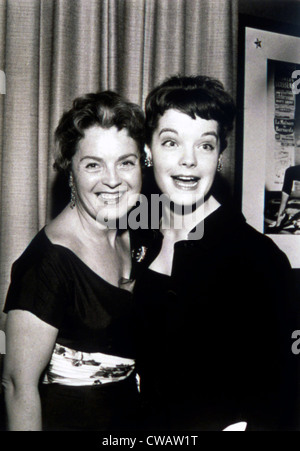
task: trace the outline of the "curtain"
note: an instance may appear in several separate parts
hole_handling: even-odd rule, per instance
[[[235,95],[237,43],[237,0],[0,0],[0,69],[6,73],[6,95],[0,95],[0,181],[1,185],[0,224],[0,301],[1,312],[9,282],[11,264],[22,252],[36,233],[53,216],[53,194],[55,190],[56,176],[52,168],[53,132],[63,111],[70,108],[74,98],[85,93],[108,89],[116,90],[134,102],[143,105],[146,95],[153,86],[173,74],[205,74],[221,79],[229,91]],[[234,148],[232,139],[224,161],[225,175],[232,185],[234,176]]]

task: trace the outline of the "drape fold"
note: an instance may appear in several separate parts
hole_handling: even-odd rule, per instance
[[[237,43],[237,0],[0,0],[0,70],[5,70],[7,82],[7,94],[0,96],[0,175],[1,191],[0,242],[0,303],[1,311],[9,281],[11,264],[21,253],[36,233],[51,217],[53,209],[53,188],[56,177],[53,167],[53,132],[63,111],[69,108],[74,97],[89,92],[110,89],[118,91],[133,101],[142,105],[148,92],[154,85],[173,74],[205,74],[221,79],[228,90],[235,94]],[[234,147],[232,143],[226,153],[224,174],[232,185],[234,176]]]

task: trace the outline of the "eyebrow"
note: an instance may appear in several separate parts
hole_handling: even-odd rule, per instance
[[[159,134],[160,137],[163,133],[171,132],[178,135],[178,132],[174,129],[169,128],[165,128],[161,130]]]
[[[118,158],[117,162],[119,162],[123,160],[131,157],[135,157],[137,159],[139,158],[137,154],[131,153],[132,154],[127,154],[122,156]],[[84,161],[86,159],[90,159],[95,160],[101,162],[103,161],[103,158],[100,158],[95,156],[91,156],[87,155],[88,156],[84,156],[81,160],[80,158],[80,162]]]
[[[165,128],[160,131],[159,135],[160,137],[163,133],[167,133],[170,132],[178,135],[178,133],[175,129],[169,128]],[[219,137],[217,133],[213,131],[209,131],[202,134],[201,137],[210,136],[212,136],[215,137],[218,141]]]
[[[216,138],[218,140],[219,137],[217,133],[213,131],[210,131],[205,133],[201,136],[203,137],[208,136],[212,136]]]

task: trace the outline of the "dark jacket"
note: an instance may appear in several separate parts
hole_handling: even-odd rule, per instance
[[[140,276],[135,289],[138,328],[137,335],[139,345],[137,363],[140,376],[144,410],[143,429],[194,430],[220,430],[233,423],[244,420],[248,423],[248,430],[255,429],[277,430],[292,427],[292,405],[295,398],[295,374],[292,367],[291,336],[295,326],[292,322],[293,283],[291,279],[291,269],[287,258],[270,239],[257,232],[247,224],[242,214],[227,206],[222,206],[205,220],[203,239],[196,241],[189,240],[175,243],[172,277],[166,276],[147,270]],[[148,243],[148,265],[158,254],[163,238],[159,232],[154,232],[152,243]]]

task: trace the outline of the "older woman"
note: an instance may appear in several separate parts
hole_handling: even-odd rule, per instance
[[[126,429],[132,426],[137,389],[134,372],[135,364],[131,335],[132,288],[131,279],[131,246],[128,231],[108,226],[126,215],[140,193],[141,185],[141,158],[144,141],[144,116],[140,108],[115,93],[107,91],[99,94],[89,94],[74,101],[73,108],[64,114],[56,131],[58,147],[55,166],[68,175],[71,189],[71,201],[61,214],[38,233],[24,253],[13,265],[11,282],[4,311],[8,312],[7,325],[7,352],[3,377],[9,430],[91,430]]]
[[[233,126],[235,111],[233,100],[218,80],[200,77],[173,77],[154,89],[146,99],[146,138],[148,145],[148,160],[153,163],[154,176],[159,189],[170,202],[164,202],[164,216],[148,257],[150,267],[136,284],[140,350],[137,361],[144,406],[144,422],[142,427],[146,429],[185,430],[222,430],[230,425],[242,422],[250,428],[275,429],[282,424],[282,417],[289,423],[288,396],[284,391],[286,384],[284,372],[287,368],[285,359],[290,351],[289,340],[292,334],[286,315],[289,308],[290,282],[290,266],[286,257],[271,240],[250,227],[240,212],[236,211],[220,190],[219,178],[215,175],[222,170],[222,155],[227,145],[226,138]]]

